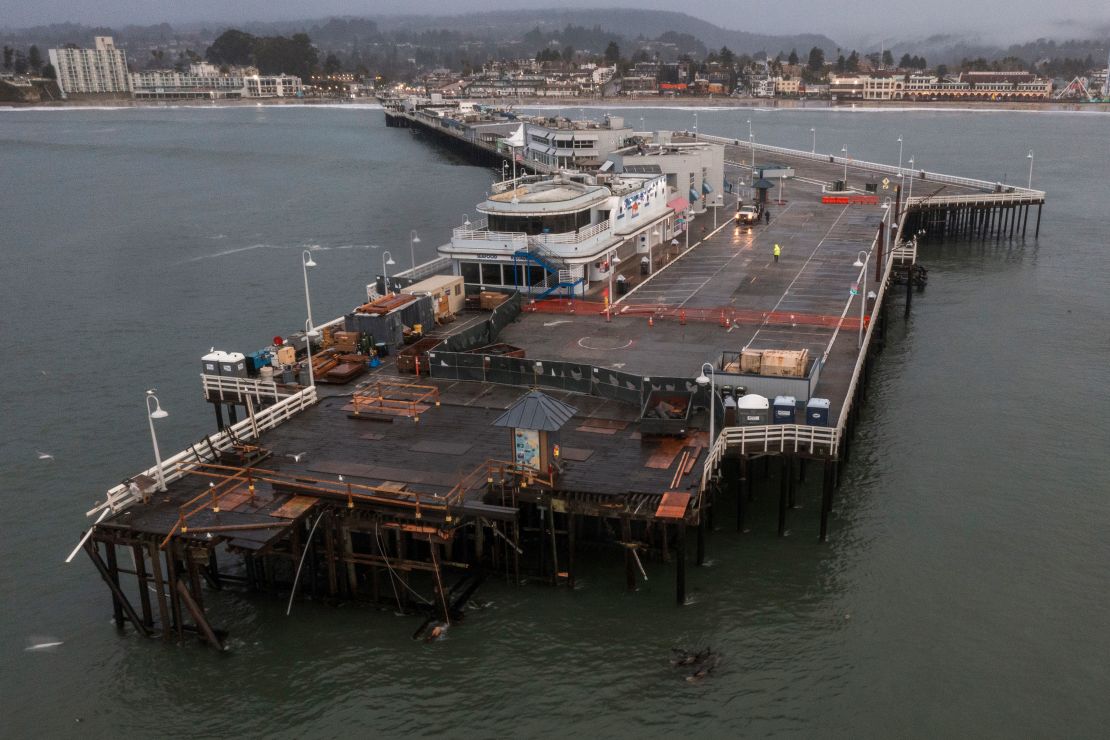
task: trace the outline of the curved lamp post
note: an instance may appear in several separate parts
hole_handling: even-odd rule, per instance
[[[868,252],[862,250],[858,253],[856,261],[853,263],[853,267],[862,268],[862,284],[858,296],[860,300],[860,319],[857,343],[857,349],[862,347],[863,330],[866,302],[867,271],[866,267],[869,256]]]
[[[383,281],[385,293],[387,296],[391,293],[388,274],[387,267],[395,265],[396,263],[392,258],[391,254],[388,250],[384,251],[382,256],[383,264]]]
[[[710,387],[710,397],[709,401],[710,413],[709,442],[709,448],[712,449],[715,439],[715,407],[716,403],[715,390],[715,370],[711,363],[706,362],[702,364],[701,373],[695,380],[698,385],[703,388],[708,384]],[[705,375],[708,369],[709,376]]]
[[[160,407],[160,403],[155,395],[153,390],[148,390],[145,401],[148,413],[148,421],[156,463],[156,474],[159,486],[159,490],[163,492],[167,491],[160,453],[153,422],[156,419],[166,418],[169,414]],[[152,410],[150,400],[154,400],[154,407]]]
[[[414,245],[421,241],[415,230],[410,230],[410,251],[411,267],[413,274],[410,275],[410,279],[415,279],[415,258]]]

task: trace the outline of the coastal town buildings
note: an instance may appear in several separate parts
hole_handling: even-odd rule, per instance
[[[153,70],[131,73],[130,78],[132,94],[136,99],[163,100],[297,97],[303,95],[303,85],[300,78],[287,75],[262,75],[255,67],[233,68],[224,73],[210,63],[190,64],[186,73],[170,69]]]
[[[112,36],[96,36],[93,49],[84,49],[73,46],[59,49],[48,49],[50,63],[56,72],[58,84],[63,94],[127,93],[131,91],[131,80],[128,69],[126,52],[116,48]]]

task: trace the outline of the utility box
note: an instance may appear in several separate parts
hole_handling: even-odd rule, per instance
[[[795,397],[780,395],[775,398],[773,405],[773,423],[778,424],[795,424],[796,401]]]
[[[819,398],[814,397],[809,399],[806,409],[806,424],[814,426],[829,426],[830,408],[830,403],[829,399]]]
[[[246,377],[247,373],[245,356],[241,353],[237,352],[232,352],[223,354],[220,363],[220,375],[228,377]]]
[[[401,289],[401,293],[415,296],[426,295],[431,297],[436,321],[448,320],[463,310],[465,303],[464,278],[460,276],[448,275],[435,275]]]
[[[221,374],[220,369],[220,364],[226,354],[222,351],[212,351],[202,357],[202,370],[203,374],[217,376]]]
[[[738,426],[757,426],[770,424],[770,406],[767,398],[756,394],[749,394],[740,398],[737,402]]]

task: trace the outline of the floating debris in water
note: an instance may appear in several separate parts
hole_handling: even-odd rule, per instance
[[[674,655],[670,661],[673,668],[690,671],[686,677],[686,682],[695,683],[709,675],[719,665],[720,656],[712,651],[711,647],[706,647],[703,651],[693,652],[677,648],[671,648]]]

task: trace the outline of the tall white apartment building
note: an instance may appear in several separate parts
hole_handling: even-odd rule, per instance
[[[105,93],[130,92],[132,88],[127,66],[126,52],[115,48],[112,37],[99,36],[94,39],[94,49],[79,49],[73,48],[49,49],[49,59],[57,74],[57,81],[64,96],[71,93]]]

